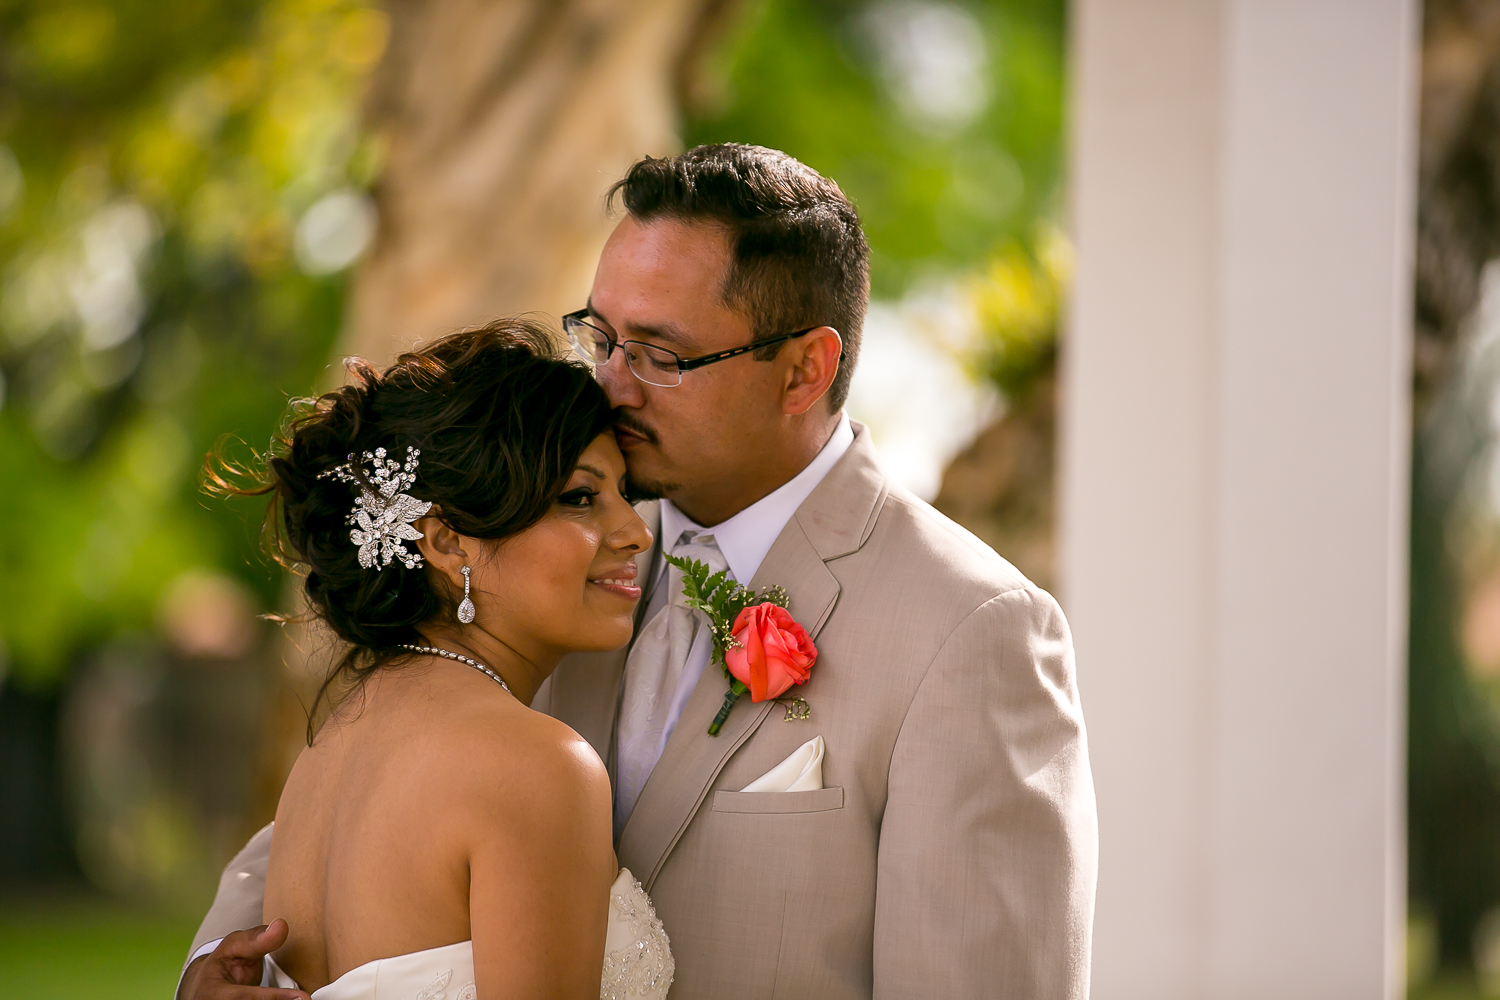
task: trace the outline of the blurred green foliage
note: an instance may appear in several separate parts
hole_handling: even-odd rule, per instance
[[[969,365],[1008,395],[1021,394],[1040,376],[1052,370],[1071,253],[1054,222],[1060,211],[1065,33],[1065,5],[1059,0],[1002,0],[950,3],[915,0],[758,0],[747,5],[742,22],[711,58],[702,88],[690,104],[686,143],[741,141],[782,149],[837,181],[859,208],[872,250],[872,295],[891,299],[928,284],[958,278],[974,309],[979,337],[959,345]]]
[[[196,921],[143,910],[96,898],[66,898],[44,900],[0,899],[0,1000],[31,1000],[42,997],[107,997],[111,1000],[157,1000],[170,996],[181,968],[186,945],[196,928]]]
[[[195,566],[237,574],[269,606],[276,598],[277,579],[259,567],[253,514],[199,496],[196,470],[221,433],[264,445],[290,396],[305,394],[318,382],[342,315],[343,281],[336,275],[308,275],[298,267],[294,241],[298,218],[325,194],[367,184],[377,166],[376,152],[357,130],[359,86],[385,42],[386,15],[359,0],[9,0],[0,4],[0,467],[6,475],[0,505],[0,658],[22,682],[45,683],[59,676],[80,651],[115,633],[150,627],[163,586]]]
[[[1020,396],[1044,374],[1056,368],[1058,335],[1064,297],[1072,272],[1072,247],[1059,231],[1041,228],[1039,237],[1031,247],[1015,242],[1001,248],[972,280],[969,290],[983,338],[972,359],[977,372],[1012,398]]]
[[[321,381],[343,313],[344,282],[336,268],[309,266],[297,234],[312,207],[363,191],[379,173],[379,146],[358,128],[361,84],[383,48],[389,20],[372,0],[0,0],[0,471],[0,670],[30,685],[46,685],[111,635],[152,628],[163,590],[184,573],[204,568],[232,574],[273,608],[280,581],[258,553],[258,504],[212,502],[197,491],[199,463],[223,433],[263,447],[291,396],[307,394]],[[1051,364],[1060,294],[1048,233],[1059,202],[1064,26],[1061,0],[750,0],[713,55],[684,127],[687,143],[732,139],[780,147],[839,180],[860,207],[872,243],[874,293],[891,298],[929,281],[959,281],[972,295],[984,335],[970,353],[976,370],[1012,392]]]
[[[1060,195],[1064,6],[1059,0],[998,0],[988,3],[940,3],[909,0],[758,0],[747,5],[744,22],[715,56],[684,132],[687,144],[733,140],[781,148],[838,182],[859,208],[872,248],[872,294],[895,298],[925,276],[969,270],[1011,240],[1031,241],[1038,219],[1054,216]]]

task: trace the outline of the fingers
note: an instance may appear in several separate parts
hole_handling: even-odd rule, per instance
[[[233,932],[225,937],[210,956],[215,959],[233,961],[249,961],[256,962],[285,943],[289,927],[284,920],[278,919],[271,924]]]
[[[216,963],[210,961],[210,956],[205,956],[194,961],[185,976],[178,995],[180,1000],[310,1000],[309,994],[301,990],[278,988],[263,988],[257,985],[261,980],[262,968],[259,959],[252,963],[248,960],[223,957]],[[259,938],[267,928],[242,932],[248,938]]]
[[[262,954],[268,954],[282,947],[286,942],[289,935],[289,925],[283,918],[277,918],[261,929],[255,944],[258,949],[262,949]]]
[[[191,990],[185,994],[188,1000],[311,1000],[304,991],[277,988],[263,988],[259,985],[264,975],[264,957],[284,945],[290,932],[286,920],[278,919],[268,925],[234,932],[226,936],[207,958],[193,979]]]

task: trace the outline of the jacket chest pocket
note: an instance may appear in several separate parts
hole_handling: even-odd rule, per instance
[[[840,787],[828,787],[816,790],[791,792],[754,792],[718,791],[714,793],[712,808],[713,812],[767,814],[788,814],[824,812],[842,809],[844,804],[844,789]]]

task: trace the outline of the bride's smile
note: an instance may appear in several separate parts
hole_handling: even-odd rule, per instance
[[[607,593],[614,594],[633,602],[638,601],[641,596],[641,588],[631,583],[638,573],[634,563],[628,563],[610,571],[605,576],[590,578],[589,583],[600,588]]]
[[[499,540],[476,538],[454,532],[437,513],[416,522],[424,537],[418,542],[436,587],[448,591],[448,600],[456,605],[464,592],[462,567],[470,566],[470,594],[476,614],[470,625],[440,614],[421,628],[432,646],[448,642],[498,670],[525,703],[563,655],[575,651],[601,651],[617,648],[630,640],[641,590],[634,582],[637,572],[633,557],[651,547],[652,536],[626,497],[625,462],[612,433],[605,430],[586,447],[554,502],[538,521],[518,533]]]

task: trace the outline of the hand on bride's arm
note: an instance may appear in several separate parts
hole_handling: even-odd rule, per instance
[[[267,926],[233,932],[224,938],[213,952],[194,961],[184,975],[177,994],[178,1000],[309,1000],[308,994],[299,990],[261,987],[264,957],[284,944],[289,933],[285,920],[277,919]]]

